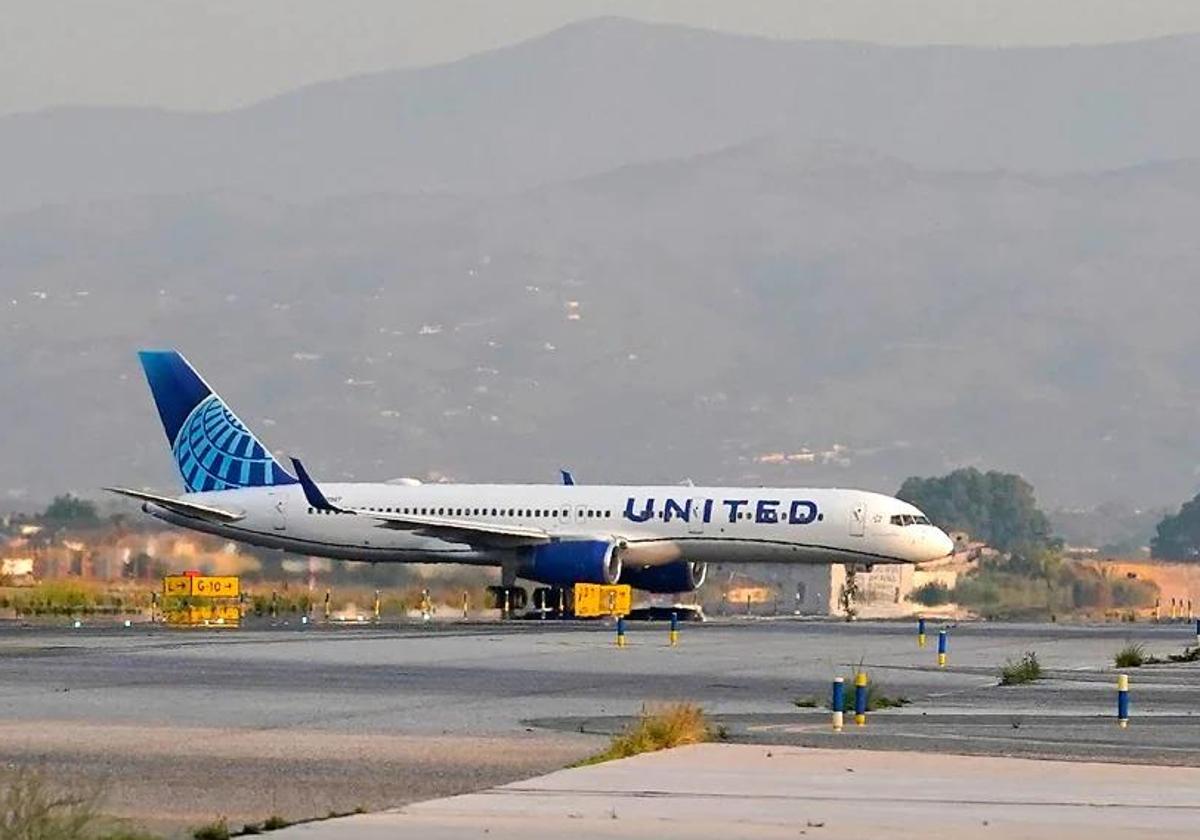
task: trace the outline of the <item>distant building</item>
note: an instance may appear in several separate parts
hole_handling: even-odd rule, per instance
[[[842,615],[841,595],[846,584],[845,565],[803,564],[744,564],[734,565],[712,564],[702,597],[709,612],[720,612],[820,616]],[[867,571],[861,568],[855,575],[858,594],[854,604],[859,617],[900,617],[930,610],[910,600],[913,590],[935,581],[952,589],[961,570],[942,563],[933,568],[919,570],[908,564],[887,565],[879,564]]]
[[[32,557],[6,557],[0,559],[0,578],[4,578],[12,585],[23,585],[32,583],[34,579],[34,561]]]

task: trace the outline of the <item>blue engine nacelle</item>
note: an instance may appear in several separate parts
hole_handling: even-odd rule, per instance
[[[626,568],[622,571],[619,582],[647,592],[656,593],[674,593],[694,591],[702,586],[706,577],[707,567],[705,563],[679,561],[665,565],[636,568]]]
[[[580,583],[615,584],[621,577],[622,563],[615,543],[601,540],[575,540],[546,543],[527,550],[518,569],[518,577],[554,586],[568,586]]]

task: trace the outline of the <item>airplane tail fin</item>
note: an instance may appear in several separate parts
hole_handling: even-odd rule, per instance
[[[187,492],[296,484],[297,480],[287,472],[180,354],[172,350],[154,351],[139,351],[139,357]]]

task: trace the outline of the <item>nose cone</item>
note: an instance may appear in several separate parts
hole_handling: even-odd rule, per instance
[[[950,555],[954,550],[955,545],[953,540],[939,528],[931,527],[927,528],[929,532],[926,538],[925,543],[928,548],[928,556],[923,560],[936,560]]]

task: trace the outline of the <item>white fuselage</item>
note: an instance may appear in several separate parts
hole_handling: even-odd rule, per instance
[[[339,508],[542,529],[554,539],[604,539],[618,543],[626,565],[653,566],[679,561],[714,562],[917,563],[948,555],[954,544],[913,506],[889,496],[857,490],[663,486],[573,485],[503,485],[350,483],[320,485],[331,503]],[[447,562],[503,566],[514,550],[456,541],[415,528],[396,529],[368,516],[324,513],[310,506],[300,485],[190,493],[183,498],[243,514],[236,522],[218,523],[167,510],[150,502],[145,510],[169,522],[254,545],[328,558],[380,562]]]

